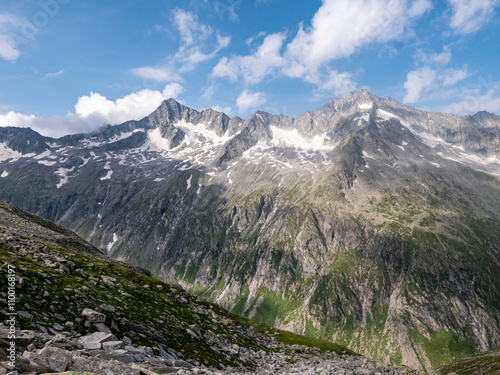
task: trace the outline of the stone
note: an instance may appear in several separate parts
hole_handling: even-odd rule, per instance
[[[71,353],[65,350],[58,348],[49,346],[36,351],[36,358],[35,362],[39,363],[39,364],[57,372],[61,372],[66,370],[71,365],[73,361],[73,357]]]
[[[111,331],[105,324],[101,323],[98,323],[94,324],[95,328],[100,332],[111,333]]]
[[[74,362],[70,369],[73,371],[88,372],[96,374],[117,375],[139,375],[140,373],[138,369],[134,369],[127,364],[115,361],[110,361],[94,357],[84,358],[76,357]]]
[[[112,334],[101,332],[95,332],[95,333],[82,337],[78,339],[77,343],[82,344],[84,348],[89,350],[96,349],[101,349],[102,343],[110,341],[117,341],[117,337]]]
[[[123,341],[109,341],[102,343],[102,349],[105,350],[113,350],[122,348],[124,345]]]
[[[114,306],[109,305],[105,304],[101,304],[99,307],[101,308],[99,309],[109,312],[114,313],[116,310]]]
[[[28,320],[32,320],[33,319],[33,315],[26,311],[22,310],[21,310],[17,312],[19,316],[20,316]]]
[[[16,370],[20,372],[21,373],[38,373],[50,371],[50,369],[24,357],[16,357],[15,366]]]
[[[96,323],[103,323],[107,320],[105,315],[94,310],[88,308],[84,308],[82,312],[82,317],[86,318],[89,322]]]
[[[179,367],[186,368],[190,369],[194,367],[193,365],[188,362],[187,362],[183,360],[176,360],[172,363],[174,367]]]
[[[143,354],[146,352],[142,349],[136,348],[132,346],[128,345],[123,348],[129,352],[129,353],[134,354]]]
[[[132,342],[132,340],[126,336],[124,336],[122,340],[126,345],[130,345]]]
[[[102,275],[104,276],[101,276],[101,279],[106,285],[111,286],[115,286],[116,280],[116,278],[111,277]]]

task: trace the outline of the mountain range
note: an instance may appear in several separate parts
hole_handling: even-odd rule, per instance
[[[389,98],[383,100],[362,89],[295,118],[259,112],[243,120],[210,109],[199,112],[170,99],[145,119],[105,127],[91,133],[65,136],[57,139],[42,136],[30,129],[0,128],[0,199],[66,226],[115,259],[141,266],[164,280],[179,285],[230,310],[280,328],[334,341],[374,358],[428,370],[500,345],[500,116],[485,112],[463,117],[414,109]]]

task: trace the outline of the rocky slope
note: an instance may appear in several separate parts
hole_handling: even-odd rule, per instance
[[[258,112],[247,119],[231,118],[212,110],[198,112],[169,99],[145,119],[107,127],[93,133],[49,139],[30,131],[11,128],[1,129],[0,198],[67,226],[113,257],[142,266],[166,281],[179,283],[188,290],[236,312],[278,327],[339,342],[375,358],[429,370],[500,344],[500,159],[500,117],[486,113],[463,117],[421,111],[359,91],[295,118]]]
[[[4,209],[0,211],[0,260],[2,264],[0,279],[1,285],[8,285],[9,277],[14,280],[16,293],[15,304],[7,303],[7,291],[0,293],[3,307],[13,306],[13,310],[0,310],[0,374],[11,374],[70,373],[83,372],[99,375],[127,375],[175,373],[186,374],[287,374],[291,373],[312,374],[417,374],[417,372],[403,367],[387,365],[356,355],[341,346],[280,331],[223,310],[217,305],[188,294],[178,287],[165,283],[104,258],[46,243],[50,230],[45,230],[41,239],[36,233],[26,237],[26,228],[32,228],[34,216],[2,203]],[[11,351],[12,332],[15,332],[15,350]],[[10,324],[15,310],[16,325]],[[59,231],[51,233],[60,237]]]
[[[436,375],[447,375],[451,374],[462,375],[496,375],[500,373],[500,345],[488,351],[473,357],[466,358],[439,368],[435,372]]]

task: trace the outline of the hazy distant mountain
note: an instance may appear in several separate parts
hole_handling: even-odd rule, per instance
[[[133,262],[237,312],[286,329],[330,339],[377,358],[428,369],[500,344],[500,116],[484,112],[464,117],[417,110],[389,99],[380,99],[363,89],[296,118],[259,112],[246,119],[232,118],[210,109],[198,112],[169,99],[147,118],[106,127],[92,133],[50,139],[26,129],[0,128],[0,198],[67,226],[115,258]]]

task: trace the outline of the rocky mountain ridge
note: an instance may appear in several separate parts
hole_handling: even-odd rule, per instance
[[[113,257],[142,266],[167,281],[174,282],[233,311],[284,329],[337,341],[372,357],[428,370],[497,345],[500,339],[500,261],[500,208],[499,116],[482,113],[466,117],[420,111],[361,91],[328,103],[295,119],[258,112],[246,119],[230,118],[212,110],[198,112],[169,99],[149,117],[89,133],[50,140],[23,129],[33,138],[14,141],[16,129],[0,129],[0,142],[3,148],[0,166],[0,197],[70,228]],[[36,137],[44,151],[19,148],[33,145]]]

